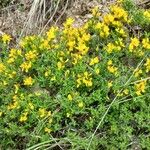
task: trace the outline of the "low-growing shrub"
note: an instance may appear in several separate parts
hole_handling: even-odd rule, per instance
[[[121,3],[110,6],[108,14],[101,14],[97,7],[92,10],[93,17],[87,21],[84,25],[78,28],[73,27],[74,20],[69,17],[63,25],[64,28],[51,27],[49,31],[43,36],[28,36],[22,39],[18,48],[9,48],[10,36],[5,34],[0,38],[0,129],[1,149],[44,149],[48,148],[65,149],[88,149],[92,150],[105,149],[133,149],[138,147],[144,149],[150,149],[150,90],[150,33],[144,29],[137,32],[131,30],[132,26],[135,22],[132,14],[123,8]],[[142,17],[147,20],[147,24],[150,24],[150,12],[141,10]]]

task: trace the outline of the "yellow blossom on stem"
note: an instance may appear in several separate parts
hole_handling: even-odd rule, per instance
[[[113,81],[109,81],[108,84],[108,88],[111,88],[113,85]]]
[[[98,75],[100,73],[100,69],[98,67],[96,70],[95,68],[95,73]]]
[[[4,64],[0,62],[0,72],[1,74],[4,70],[5,71],[6,68]]]
[[[24,85],[31,86],[33,83],[33,79],[30,77],[26,77],[24,80]]]
[[[145,92],[146,86],[146,81],[141,81],[140,83],[136,83],[135,85],[135,89],[136,93],[138,96]]]
[[[1,110],[0,113],[0,118],[2,116],[3,112]]]
[[[2,38],[3,43],[7,43],[10,42],[11,38],[11,36],[6,34],[4,34],[3,33]]]
[[[52,130],[46,127],[45,127],[44,131],[47,133],[50,133]]]
[[[123,92],[126,96],[127,95],[129,94],[129,90],[128,89],[124,89]]]
[[[108,24],[108,25],[114,21],[114,16],[111,14],[107,14],[103,17],[104,23]]]
[[[99,62],[99,58],[97,57],[93,58],[92,58],[89,64],[91,66],[98,63]]]
[[[84,104],[83,102],[79,102],[78,105],[79,108],[83,108]]]
[[[64,24],[65,27],[69,27],[74,23],[74,19],[72,18],[68,18]]]
[[[65,67],[64,62],[63,64],[60,60],[57,64],[58,70],[60,70],[64,68]]]
[[[37,57],[37,53],[34,49],[34,51],[30,51],[25,54],[26,61],[27,60],[29,61],[35,59]]]
[[[134,37],[136,38],[131,38],[131,43],[129,45],[129,50],[132,52],[134,48],[138,47],[140,43],[138,38]]]
[[[58,30],[58,28],[56,27],[51,27],[49,31],[47,33],[47,41],[50,41],[54,39],[56,35],[56,33]],[[47,44],[47,43],[46,42],[46,44]]]
[[[149,38],[144,38],[142,41],[143,47],[146,49],[150,49],[150,42]]]
[[[39,110],[39,114],[41,118],[45,117],[47,113],[48,112],[44,109],[46,108],[40,108]]]
[[[92,16],[96,17],[100,16],[99,10],[98,6],[97,6],[93,8],[92,11]]]
[[[150,58],[147,58],[146,63],[144,65],[146,68],[146,72],[149,72],[150,70]]]
[[[31,62],[30,61],[28,62],[23,62],[20,66],[22,69],[22,71],[28,72],[31,67]]]
[[[145,10],[143,14],[144,16],[150,20],[150,11],[146,10]]]
[[[34,106],[30,101],[29,104],[28,104],[30,109],[33,110],[34,108]]]
[[[72,101],[73,99],[71,94],[67,94],[69,95],[67,97],[69,101]]]
[[[20,122],[24,122],[27,121],[28,118],[27,117],[28,113],[26,111],[24,114],[23,112],[23,116],[22,114],[19,120]]]
[[[135,74],[134,75],[135,77],[139,77],[140,74],[142,74],[142,70],[141,69],[137,69],[136,71],[135,69]]]

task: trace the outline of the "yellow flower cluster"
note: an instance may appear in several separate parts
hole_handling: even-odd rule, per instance
[[[112,53],[113,51],[120,51],[121,50],[121,47],[124,47],[124,45],[123,44],[122,41],[116,41],[116,43],[111,43],[111,42],[107,44],[107,46],[105,48],[108,53]],[[120,39],[121,40],[121,39]],[[117,43],[117,44],[116,44]]]
[[[150,49],[150,42],[149,38],[144,38],[142,41],[143,47],[146,49]]]
[[[142,69],[136,69],[135,72],[134,76],[137,77],[139,77],[142,73],[143,72]]]
[[[0,73],[4,73],[2,72],[5,71],[6,67],[1,61],[0,64]]]
[[[4,34],[3,33],[2,38],[3,43],[6,43],[10,42],[11,38],[10,35]]]
[[[109,60],[107,63],[107,68],[109,72],[115,74],[116,76],[118,68],[113,66],[113,64],[112,60]]]
[[[13,49],[11,49],[9,53],[9,57],[7,61],[7,63],[12,63],[16,60],[18,56],[22,56],[22,54],[21,50]]]
[[[84,84],[88,87],[91,87],[93,85],[92,80],[91,74],[87,73],[89,72],[84,72],[82,75],[78,74],[77,79],[77,87],[82,86],[80,85]]]
[[[146,63],[144,65],[146,68],[146,72],[149,72],[150,70],[150,58],[147,58]]]
[[[100,22],[96,24],[95,29],[98,30],[100,37],[105,38],[107,38],[108,37],[110,33],[109,30],[110,30],[108,25],[104,24],[106,23],[100,23]]]
[[[122,8],[118,6],[115,5],[111,7],[111,10],[114,16],[114,18],[118,19],[122,20],[121,19],[126,22],[128,21],[128,13]]]
[[[135,87],[136,93],[138,96],[145,92],[146,86],[146,81],[142,81],[139,83],[135,84]]]
[[[57,27],[51,27],[49,31],[47,33],[47,40],[48,42],[54,39],[56,35],[56,33],[58,29]]]
[[[36,50],[32,50],[34,51],[30,51],[25,54],[25,57],[27,61],[30,61],[35,59],[36,57],[37,59],[38,52],[37,54]]]
[[[24,85],[31,86],[33,83],[33,79],[30,77],[26,77],[24,80]]]
[[[92,58],[89,64],[91,66],[98,63],[99,62],[99,58],[97,57],[93,58]]]
[[[134,37],[135,38],[131,38],[131,43],[129,44],[129,48],[130,52],[133,52],[134,49],[138,47],[140,43],[138,38]]]
[[[23,62],[20,66],[22,70],[23,71],[28,72],[29,70],[32,66],[30,61],[28,62]]]
[[[24,122],[27,121],[28,117],[27,119],[28,112],[24,112],[21,116],[19,120],[20,122]]]
[[[19,108],[19,104],[17,95],[14,95],[13,98],[13,102],[8,105],[7,108],[9,110],[16,109],[14,108]]]
[[[39,112],[38,110],[39,115],[41,118],[46,117],[52,116],[51,115],[51,111],[48,111],[44,108],[39,108]]]

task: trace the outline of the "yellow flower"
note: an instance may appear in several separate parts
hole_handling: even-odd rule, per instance
[[[142,70],[141,69],[137,69],[136,71],[135,69],[135,75],[133,76],[138,77],[139,77],[140,74],[142,74]]]
[[[84,106],[83,102],[79,102],[78,105],[79,108],[82,108]]]
[[[101,37],[108,37],[110,33],[109,32],[109,27],[107,25],[103,24],[102,23],[100,34]]]
[[[136,93],[138,96],[145,92],[146,86],[146,81],[142,81],[139,83],[135,84],[135,87]]]
[[[63,63],[59,61],[57,64],[58,70],[60,70],[64,68],[65,67]]]
[[[131,43],[129,45],[129,50],[132,52],[134,48],[138,47],[140,43],[138,38],[134,37],[136,38],[131,38]]]
[[[71,95],[72,94],[68,94],[67,98],[68,98],[69,101],[72,101],[73,99]]]
[[[15,58],[9,58],[7,61],[8,64],[10,64],[14,62],[15,60]]]
[[[147,58],[146,63],[144,65],[146,68],[146,72],[149,72],[150,70],[150,58]]]
[[[34,49],[34,51],[30,51],[27,53],[25,55],[26,60],[30,61],[31,60],[35,59],[37,57],[37,53]]]
[[[143,47],[146,49],[150,49],[150,43],[149,38],[144,38],[142,41]]]
[[[147,11],[143,11],[145,12],[143,13],[145,17],[147,17],[150,21],[150,11],[146,10]]]
[[[0,73],[2,73],[6,68],[4,64],[0,62]]]
[[[79,45],[76,47],[77,51],[78,49],[80,53],[81,52],[82,55],[84,55],[88,52],[89,48],[90,47],[87,47],[85,43],[81,41],[77,44]]]
[[[108,88],[111,88],[113,85],[113,81],[109,81],[108,84]]]
[[[22,51],[17,49],[11,49],[9,53],[9,57],[16,58],[17,54],[19,56],[22,56]]]
[[[10,41],[11,39],[10,35],[4,34],[3,33],[2,38],[3,43],[11,42]]]
[[[49,74],[47,70],[44,75],[46,76],[44,77],[48,77]]]
[[[69,119],[70,116],[70,113],[66,113],[66,115]]]
[[[126,96],[127,95],[129,94],[129,91],[130,90],[127,89],[123,90],[123,92]]]
[[[53,76],[51,79],[51,81],[55,81],[56,80],[56,76]]]
[[[72,18],[68,18],[64,24],[65,27],[69,27],[74,23],[74,19]]]
[[[46,127],[45,127],[44,131],[48,133],[50,133],[52,130]]]
[[[68,76],[70,72],[70,70],[66,70],[65,73],[65,77],[69,77]]]
[[[33,110],[34,108],[34,106],[30,101],[29,104],[28,104],[30,109]]]
[[[116,75],[118,68],[113,66],[112,64],[112,60],[109,60],[107,63],[108,67],[107,65],[107,68],[109,72],[114,74],[115,73]]]
[[[107,63],[107,65],[112,65],[112,60],[109,60]]]
[[[55,29],[55,27],[51,27],[49,31],[47,33],[47,40],[50,41],[55,38],[56,34],[56,33],[58,30],[57,26]],[[46,44],[47,44],[47,43],[46,42]]]
[[[108,25],[114,21],[114,16],[111,14],[107,14],[102,18],[104,19],[104,23],[108,24]]]
[[[47,117],[51,116],[51,111],[47,111]]]
[[[121,34],[122,37],[126,37],[127,35],[125,31],[121,28],[122,29],[119,28],[114,29],[120,34]]]
[[[70,51],[72,51],[76,43],[75,44],[75,40],[70,40],[67,42],[67,46],[68,46]]]
[[[97,6],[93,8],[92,11],[92,16],[96,17],[100,16],[99,10],[98,6]]]
[[[87,87],[91,87],[93,85],[92,81],[91,74],[87,73],[89,72],[85,72],[81,75],[79,74],[77,75],[78,77],[76,81],[77,83],[77,87],[79,87],[82,83],[86,85]]]
[[[110,73],[115,73],[116,75],[118,68],[113,66],[108,66],[107,68]]]
[[[122,20],[127,22],[128,20],[128,13],[122,8],[118,6],[115,5],[111,7],[111,10],[114,15],[114,18],[121,19],[122,19]]]
[[[89,65],[91,66],[98,63],[99,62],[99,58],[97,57],[93,58],[92,58]]]
[[[98,74],[100,73],[100,69],[96,68],[98,69],[95,69],[95,73]]]
[[[0,111],[0,118],[2,116],[3,112]]]
[[[20,66],[22,69],[22,71],[28,72],[31,67],[31,62],[23,62]]]
[[[19,88],[20,85],[18,84],[14,84],[15,90],[15,94],[18,92]]]
[[[18,101],[14,100],[13,99],[13,103],[9,104],[7,108],[9,109],[7,110],[16,109],[14,108],[19,108],[19,104]]]
[[[108,43],[107,47],[105,48],[108,53],[112,53],[112,52],[115,47],[116,46],[112,43]]]
[[[90,40],[91,36],[90,34],[84,33],[82,36],[82,40],[86,42]]]
[[[40,108],[39,110],[39,114],[41,118],[45,117],[47,113],[47,112],[44,108]]]
[[[30,77],[26,77],[24,80],[24,85],[31,86],[33,83],[33,79]]]
[[[20,117],[19,121],[21,122],[25,122],[28,118],[27,117],[28,113],[26,112],[27,113],[22,113],[24,114]]]

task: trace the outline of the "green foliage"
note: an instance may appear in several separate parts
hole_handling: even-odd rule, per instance
[[[0,8],[2,8],[8,6],[11,2],[11,0],[0,0]]]
[[[140,37],[128,28],[133,25],[134,15],[129,11],[125,11],[120,2],[118,5],[110,7],[110,12],[101,16],[97,8],[92,10],[93,17],[87,21],[84,25],[78,28],[73,27],[73,18],[68,18],[64,24],[63,30],[53,26],[44,35],[38,36],[34,35],[25,37],[20,41],[18,49],[8,47],[11,40],[11,36],[4,34],[0,39],[0,45],[1,49],[0,56],[0,134],[1,143],[0,144],[2,149],[29,149],[27,150],[53,148],[58,149],[62,148],[75,150],[84,149],[88,149],[92,150],[103,149],[113,150],[118,149],[132,149],[137,146],[143,149],[150,149],[149,143],[150,125],[149,123],[150,113],[149,109],[150,105],[150,80],[149,76],[150,72],[150,35],[148,29],[144,32],[140,30]],[[149,11],[142,11],[139,13],[148,20]],[[133,7],[130,3],[125,9]],[[134,25],[138,24],[135,20]]]

